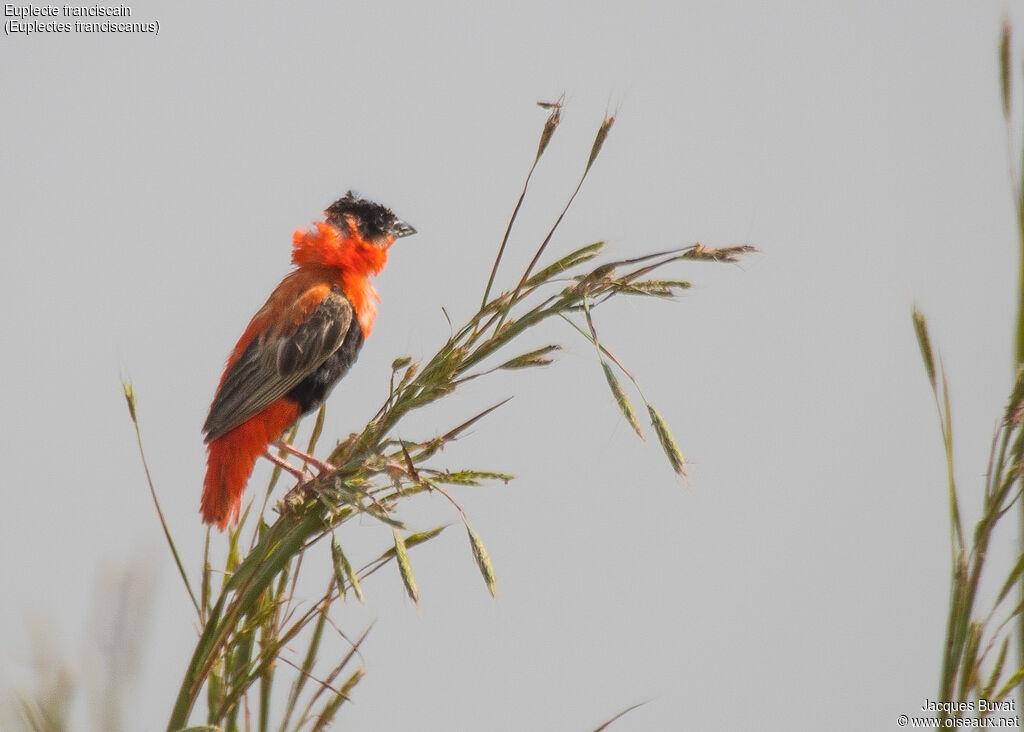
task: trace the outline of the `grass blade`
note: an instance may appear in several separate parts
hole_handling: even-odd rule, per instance
[[[991,699],[997,683],[1002,674],[1008,649],[1010,639],[1007,635],[1001,645],[999,653],[988,682],[983,690],[981,690],[980,696],[986,700]]]
[[[137,414],[136,402],[132,382],[122,381],[122,386],[130,416],[135,432],[139,454],[142,462],[146,479],[155,508],[166,540],[173,556],[180,575],[199,618],[203,620],[204,614],[200,604],[196,597],[168,526],[155,490],[147,460],[145,456]]]
[[[530,181],[538,163],[560,122],[562,103],[558,102],[551,105],[551,110],[543,128],[535,158],[529,170],[519,197],[509,220],[491,271],[481,303],[481,310],[487,305],[490,292],[494,282],[513,227],[525,198]]]

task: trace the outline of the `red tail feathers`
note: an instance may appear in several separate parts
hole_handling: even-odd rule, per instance
[[[205,523],[217,522],[220,531],[239,516],[243,493],[256,461],[266,450],[270,442],[279,438],[282,432],[295,422],[300,414],[300,407],[296,402],[283,398],[273,403],[262,412],[212,441],[208,446],[208,465],[201,502],[201,512]]]

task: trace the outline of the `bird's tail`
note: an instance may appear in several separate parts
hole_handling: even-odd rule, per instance
[[[255,416],[213,440],[208,445],[207,468],[201,502],[201,514],[205,523],[216,523],[221,531],[238,518],[244,491],[258,458],[263,455],[271,441],[278,439],[282,432],[294,423],[300,415],[300,406],[288,399],[280,399]]]

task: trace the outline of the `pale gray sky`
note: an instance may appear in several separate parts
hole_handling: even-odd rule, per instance
[[[423,603],[412,608],[394,571],[372,577],[366,608],[346,608],[337,621],[352,637],[377,620],[363,653],[369,669],[339,727],[386,730],[588,730],[630,704],[650,699],[613,729],[885,729],[935,695],[947,601],[949,551],[943,460],[935,413],[910,324],[912,303],[927,313],[950,375],[962,485],[979,492],[991,433],[1008,389],[1017,262],[1006,137],[999,102],[996,45],[1004,12],[1024,26],[1021,3],[597,3],[528,1],[505,5],[477,3],[131,4],[135,20],[160,20],[160,35],[7,35],[0,42],[2,252],[0,290],[6,325],[5,505],[0,522],[0,682],[21,682],[30,657],[27,628],[41,624],[59,651],[82,659],[95,587],[104,569],[141,561],[153,580],[153,614],[133,711],[139,729],[162,730],[195,637],[192,611],[165,547],[138,461],[118,377],[134,380],[154,480],[189,569],[198,571],[203,533],[197,512],[205,456],[199,430],[225,357],[247,321],[288,267],[290,236],[349,187],[387,203],[421,232],[397,246],[378,286],[383,298],[374,335],[330,402],[326,435],[341,438],[362,425],[384,398],[392,358],[429,356],[449,332],[441,307],[460,322],[474,309],[545,118],[534,102],[567,94],[563,124],[537,174],[509,262],[525,263],[572,188],[605,111],[619,119],[584,190],[551,246],[552,254],[605,238],[614,257],[702,241],[711,247],[749,241],[764,252],[737,266],[687,265],[673,271],[696,285],[679,303],[622,302],[597,311],[600,331],[668,419],[691,464],[689,486],[674,477],[653,440],[640,444],[619,417],[588,344],[563,327],[544,334],[569,346],[555,366],[475,385],[444,410],[417,415],[408,432],[445,429],[508,394],[516,398],[439,462],[517,474],[511,486],[457,491],[496,565],[500,598],[489,599],[459,528],[412,555]],[[354,553],[368,558],[390,541],[387,529],[365,521],[345,531]],[[404,519],[417,530],[457,518],[440,499],[410,503]]]

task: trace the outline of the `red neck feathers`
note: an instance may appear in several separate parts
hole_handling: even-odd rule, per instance
[[[387,248],[375,245],[362,239],[358,233],[343,233],[326,222],[314,222],[315,230],[297,230],[293,236],[293,249],[292,262],[299,267],[329,267],[351,270],[363,276],[377,275],[384,267],[387,259]]]
[[[323,268],[334,270],[334,278],[352,304],[362,329],[364,338],[369,336],[376,313],[376,302],[380,299],[368,278],[382,271],[387,261],[387,246],[377,246],[363,239],[353,226],[353,233],[343,232],[325,222],[314,222],[315,229],[297,230],[293,236],[292,263],[301,268]]]

